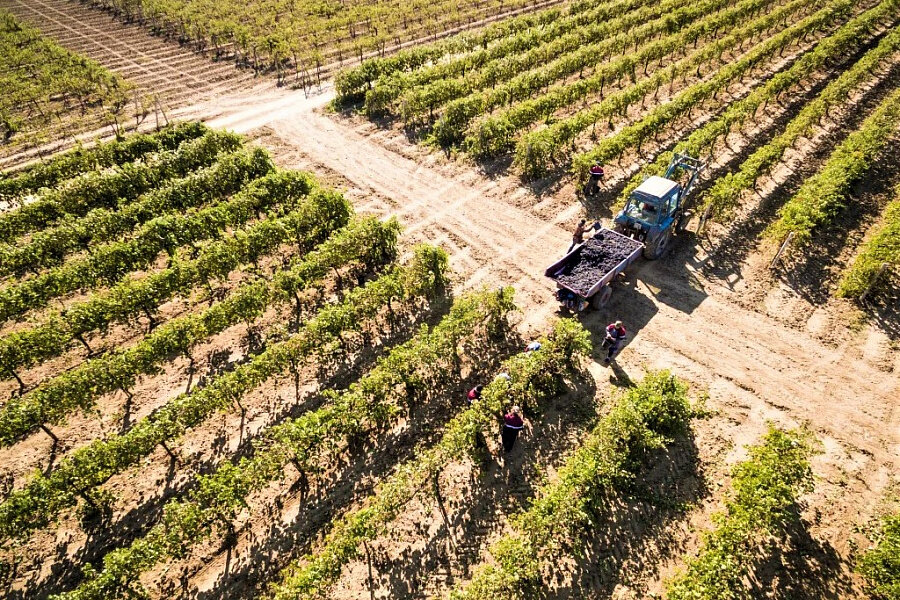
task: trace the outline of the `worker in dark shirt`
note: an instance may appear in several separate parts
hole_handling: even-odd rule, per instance
[[[604,361],[607,365],[611,362],[612,358],[626,337],[626,331],[622,322],[621,321],[617,321],[607,326],[606,331],[606,337],[603,344],[604,348],[608,346],[608,353]]]
[[[501,436],[505,452],[510,452],[513,448],[520,431],[524,428],[524,423],[521,417],[521,409],[517,406],[513,406],[509,413],[504,416],[504,421]]]
[[[573,248],[579,244],[583,243],[586,230],[586,220],[582,218],[574,231],[573,235],[573,239],[572,243],[567,252],[571,252]]]

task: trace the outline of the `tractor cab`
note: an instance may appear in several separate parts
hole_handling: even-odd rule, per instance
[[[654,175],[647,178],[631,193],[625,207],[615,218],[616,230],[645,244],[644,256],[650,259],[657,259],[665,253],[671,240],[673,230],[681,230],[686,223],[689,215],[686,214],[684,201],[699,173],[705,165],[696,159],[676,154],[664,177]],[[684,186],[674,179],[684,173],[689,175]]]
[[[670,219],[678,205],[681,190],[679,184],[658,176],[651,176],[633,191],[624,210],[616,221],[626,223],[634,229],[646,232]]]

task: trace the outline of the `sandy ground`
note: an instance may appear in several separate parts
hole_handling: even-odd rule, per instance
[[[775,174],[767,198],[747,200],[762,207],[731,227],[714,226],[701,237],[689,230],[662,261],[640,261],[616,287],[610,305],[583,318],[598,343],[605,323],[621,318],[631,334],[614,370],[595,361],[589,366],[598,407],[613,387],[649,368],[667,367],[709,393],[714,416],[696,423],[694,440],[681,440],[676,452],[647,477],[657,491],[677,487],[678,508],[647,500],[624,500],[585,560],[567,567],[554,587],[560,597],[581,597],[588,593],[634,599],[661,590],[661,581],[676,570],[681,553],[692,548],[720,502],[727,469],[764,430],[766,421],[809,427],[822,442],[823,452],[813,461],[818,485],[805,500],[804,530],[793,534],[780,559],[762,566],[753,585],[758,597],[863,597],[849,561],[856,546],[866,543],[859,531],[879,512],[896,481],[900,434],[897,322],[889,310],[870,320],[849,303],[833,299],[825,288],[833,283],[834,263],[823,265],[796,255],[776,274],[767,267],[774,251],[741,230],[755,219],[770,218],[792,173]],[[326,85],[312,94],[278,88],[270,81],[248,82],[244,74],[217,84],[217,90],[188,94],[168,114],[169,118],[203,118],[209,125],[245,133],[272,152],[280,166],[312,170],[347,193],[359,212],[398,217],[404,226],[404,243],[428,241],[449,250],[457,290],[513,284],[522,316],[517,326],[523,339],[545,330],[559,311],[544,271],[568,246],[572,226],[586,211],[568,182],[527,186],[514,176],[492,173],[410,143],[401,132],[328,110],[334,92]],[[393,532],[374,543],[377,597],[423,597],[442,593],[465,576],[467,568],[506,527],[503,495],[526,498],[543,467],[551,467],[578,436],[574,429],[569,436],[557,434],[523,447],[523,480],[512,482],[495,472],[474,483],[472,465],[454,465],[442,478],[444,494],[455,504],[450,520],[473,521],[470,546],[448,567],[437,560],[448,553],[434,503],[425,498],[409,508]],[[195,558],[191,587],[216,591],[200,597],[245,596],[250,588],[229,572],[233,559],[205,562],[222,550],[208,549]],[[144,38],[173,50],[160,59],[147,52],[147,70],[166,80],[182,72],[178,57],[197,57],[148,35]],[[335,597],[362,598],[370,596],[366,564],[354,563],[345,572]],[[105,48],[119,25],[112,21],[99,30],[72,17],[65,27]],[[39,4],[43,12],[68,11],[64,0],[0,0],[18,12]],[[848,258],[864,233],[865,215],[856,220],[849,245],[845,236],[828,234]],[[139,45],[134,58],[100,50],[95,58],[115,68],[143,60]],[[419,571],[398,559],[408,547],[431,555]],[[858,189],[866,204],[878,207],[885,189]],[[273,569],[305,549],[299,543],[271,562]]]

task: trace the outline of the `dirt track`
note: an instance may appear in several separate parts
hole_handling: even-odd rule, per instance
[[[770,256],[752,254],[714,280],[702,275],[710,243],[689,234],[660,262],[640,262],[614,293],[610,307],[585,319],[598,341],[605,322],[619,318],[629,327],[630,339],[613,371],[594,363],[590,368],[599,388],[650,367],[668,367],[710,392],[711,404],[725,418],[699,424],[729,437],[724,461],[735,461],[742,445],[756,439],[767,419],[788,424],[807,423],[824,443],[825,453],[814,462],[820,485],[808,504],[824,518],[810,531],[845,557],[850,551],[846,528],[866,522],[895,476],[900,448],[900,356],[889,332],[859,321],[850,305],[832,301],[815,306],[770,276],[764,265]],[[539,197],[511,176],[491,176],[408,143],[400,133],[332,114],[325,108],[333,95],[327,87],[314,96],[276,88],[271,82],[251,83],[247,75],[226,64],[217,65],[86,8],[59,0],[0,0],[23,19],[60,24],[51,34],[64,45],[83,52],[152,90],[179,90],[170,118],[203,118],[211,125],[249,134],[271,150],[281,166],[311,169],[346,190],[359,211],[400,218],[408,242],[429,241],[448,249],[460,290],[485,285],[514,285],[524,317],[520,326],[524,337],[543,330],[557,311],[551,283],[542,276],[544,268],[568,246],[571,228],[584,211],[569,185]],[[697,535],[684,529],[680,543],[690,545]],[[550,221],[538,215],[555,215]]]

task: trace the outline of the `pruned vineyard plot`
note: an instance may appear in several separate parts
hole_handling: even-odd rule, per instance
[[[71,53],[52,41],[41,36],[40,32],[21,22],[4,9],[0,9],[0,86],[5,91],[0,98],[0,151],[7,155],[11,150],[51,140],[66,133],[66,129],[83,129],[117,123],[126,114],[129,101],[130,87],[123,79],[92,61]]]

